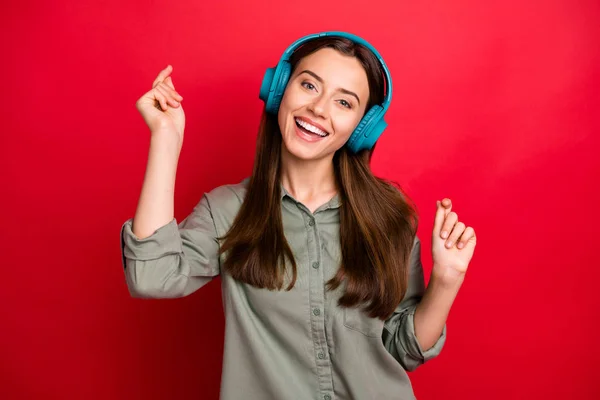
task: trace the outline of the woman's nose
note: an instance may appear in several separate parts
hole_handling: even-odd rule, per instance
[[[313,112],[316,116],[322,117],[326,117],[327,110],[326,99],[322,96],[318,96],[309,104],[308,109]]]

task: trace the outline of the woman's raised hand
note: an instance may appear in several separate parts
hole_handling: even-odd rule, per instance
[[[436,201],[436,212],[434,220],[432,243],[432,253],[433,263],[432,276],[436,276],[443,280],[456,281],[463,279],[473,255],[477,239],[474,229],[470,226],[466,226],[464,222],[460,221],[456,212],[452,210],[453,204],[450,198],[445,198],[441,201]]]
[[[183,97],[177,93],[174,86],[170,75],[173,69],[169,64],[165,69],[160,72],[152,85],[152,89],[141,97],[136,103],[136,107],[144,119],[150,130],[152,135],[159,134],[174,135],[178,140],[179,147],[182,145],[185,125],[185,115],[181,103]]]

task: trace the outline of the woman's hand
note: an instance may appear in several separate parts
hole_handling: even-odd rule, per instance
[[[433,229],[432,242],[432,248],[433,266],[432,275],[439,279],[450,282],[463,279],[475,249],[476,243],[475,230],[471,227],[467,227],[464,223],[459,221],[456,212],[451,211],[452,207],[452,203],[450,199],[446,198],[441,201],[436,201],[437,206]]]
[[[168,65],[165,69],[160,72],[152,85],[152,89],[141,97],[136,103],[136,107],[144,119],[150,130],[153,135],[159,132],[166,132],[177,137],[179,145],[182,146],[185,124],[185,115],[181,103],[183,97],[176,92],[170,75],[172,71],[172,66]]]

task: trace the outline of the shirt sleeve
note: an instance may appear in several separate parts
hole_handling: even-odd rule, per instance
[[[392,315],[385,323],[382,336],[385,348],[407,371],[413,371],[419,366],[440,354],[446,339],[446,324],[439,338],[431,348],[424,351],[421,347],[415,335],[414,314],[417,306],[424,294],[425,288],[423,270],[421,260],[421,249],[419,237],[415,236],[409,264],[408,287],[404,298]]]
[[[150,236],[140,239],[132,231],[132,219],[126,220],[121,229],[121,243],[122,265],[130,295],[136,298],[174,298],[188,296],[209,282],[220,273],[218,236],[207,197],[203,195],[201,201],[194,207],[193,212],[178,225],[176,219],[159,228]]]

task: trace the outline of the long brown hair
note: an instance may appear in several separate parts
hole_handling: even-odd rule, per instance
[[[354,154],[344,145],[333,156],[336,183],[340,198],[340,234],[342,261],[337,273],[327,284],[327,289],[334,290],[345,282],[345,291],[338,302],[338,306],[349,307],[368,302],[365,310],[371,317],[388,318],[403,298],[407,288],[409,258],[418,225],[416,208],[397,183],[374,176],[369,165],[375,148]],[[282,140],[276,116],[263,111],[258,134],[254,167],[243,203],[229,231],[222,237],[221,254],[229,252],[222,268],[236,279],[256,287],[282,290],[287,260],[291,265],[293,276],[286,290],[291,290],[297,278],[297,268],[292,251],[284,235],[281,210],[280,163]],[[292,71],[302,58],[324,47],[334,48],[345,55],[357,57],[367,73],[370,96],[366,109],[383,101],[384,93],[383,71],[376,57],[366,47],[343,38],[319,38],[305,44],[294,52],[290,60]]]

